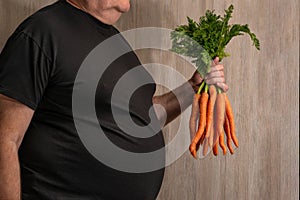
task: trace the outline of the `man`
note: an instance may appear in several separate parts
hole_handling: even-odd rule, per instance
[[[24,21],[12,35],[1,53],[0,60],[0,199],[16,200],[21,199],[84,199],[155,199],[159,191],[165,169],[144,173],[127,173],[110,168],[96,159],[89,153],[81,142],[75,127],[72,112],[72,94],[76,87],[74,83],[79,67],[87,55],[99,44],[106,39],[119,33],[112,25],[120,18],[121,14],[128,11],[130,7],[130,0],[62,0],[42,9]],[[111,95],[114,87],[121,76],[134,67],[141,65],[134,52],[129,52],[112,63],[100,79],[97,89],[95,101],[98,120],[108,138],[120,148],[137,153],[154,151],[164,146],[164,141],[161,132],[149,138],[137,138],[126,134],[119,129],[112,116],[111,107],[118,109],[121,114],[125,109],[119,105],[111,105]],[[144,86],[133,95],[130,111],[131,116],[136,123],[142,125],[147,125],[149,121],[148,112],[153,103],[160,104],[165,108],[167,115],[166,124],[174,119],[180,114],[181,110],[177,100],[172,92],[159,96],[153,97],[155,90],[155,84],[149,84]],[[211,71],[205,78],[207,83],[217,85],[225,91],[229,90],[224,79],[223,67],[216,58]],[[182,96],[186,95],[185,106],[190,105],[193,94],[185,95],[184,90],[189,83],[195,90],[203,80],[196,72],[188,82],[176,90],[182,90]],[[152,79],[145,70],[140,76]],[[156,111],[159,119],[164,118],[162,112]]]

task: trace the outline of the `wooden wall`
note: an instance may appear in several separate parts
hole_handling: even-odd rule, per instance
[[[232,200],[274,199],[295,200],[299,198],[299,0],[284,1],[280,0],[163,0],[132,0],[132,8],[130,13],[125,14],[117,25],[122,30],[147,26],[154,26],[168,28],[173,28],[177,25],[184,23],[187,15],[195,19],[204,14],[205,9],[215,9],[219,14],[233,2],[235,8],[232,23],[248,23],[251,28],[257,35],[261,42],[261,51],[256,51],[251,45],[250,39],[245,36],[236,39],[227,47],[232,56],[225,59],[223,63],[226,69],[226,77],[230,90],[228,94],[235,112],[237,130],[240,146],[234,155],[230,155],[214,157],[212,155],[200,160],[194,160],[187,151],[180,159],[167,168],[163,184],[158,199],[163,200],[192,200],[196,199],[213,200],[225,199]],[[2,48],[9,35],[25,17],[42,6],[54,2],[50,0],[8,0],[0,0],[0,49]],[[172,66],[186,76],[190,76],[192,71],[187,69],[187,64],[159,51],[140,51],[139,55],[144,62],[157,62]],[[167,142],[175,136],[177,128],[176,121],[164,129]],[[161,87],[157,93],[161,93],[166,90]],[[171,83],[175,81],[169,78]]]

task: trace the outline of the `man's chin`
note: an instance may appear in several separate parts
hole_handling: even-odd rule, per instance
[[[118,11],[121,12],[122,14],[125,13],[126,13],[130,11],[130,7],[127,9],[123,9]]]
[[[124,13],[128,12],[129,11],[131,6],[130,7],[130,2],[126,5],[119,6],[119,10],[118,8],[119,12]]]

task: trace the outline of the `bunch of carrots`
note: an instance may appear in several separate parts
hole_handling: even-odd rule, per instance
[[[226,147],[224,140],[224,131],[227,138],[227,145],[230,152],[232,155],[234,153],[234,149],[231,145],[231,139],[237,148],[238,146],[238,141],[235,132],[234,118],[232,108],[229,101],[227,95],[214,85],[208,85],[203,81],[198,91],[194,96],[191,115],[189,124],[190,130],[191,135],[195,135],[190,145],[189,149],[192,155],[196,158],[198,149],[200,144],[203,144],[203,157],[208,153],[208,147],[213,148],[214,155],[218,155],[218,144],[222,148],[224,156],[227,152]],[[197,125],[197,120],[198,122],[198,128]]]
[[[234,8],[232,4],[225,11],[224,16],[216,15],[213,10],[207,10],[205,16],[201,16],[198,23],[187,16],[188,24],[179,26],[171,33],[172,43],[171,51],[186,56],[193,58],[193,62],[197,67],[198,72],[203,78],[210,70],[212,59],[218,57],[218,62],[230,55],[225,50],[225,48],[232,38],[239,35],[248,34],[254,45],[259,51],[261,45],[255,34],[251,32],[247,24],[243,25],[237,24],[228,24]],[[203,155],[206,155],[209,147],[213,149],[214,155],[218,155],[218,144],[222,149],[225,155],[227,151],[224,139],[226,134],[227,140],[227,146],[231,154],[235,152],[231,144],[231,140],[238,148],[238,142],[235,131],[233,111],[227,96],[221,89],[213,85],[208,85],[203,81],[197,93],[195,94],[192,106],[192,111],[189,124],[191,135],[195,135],[190,145],[189,150],[196,159],[199,146],[203,144]]]

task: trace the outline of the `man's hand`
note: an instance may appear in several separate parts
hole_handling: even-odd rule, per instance
[[[197,71],[193,75],[191,79],[186,83],[179,87],[175,89],[177,96],[175,96],[173,92],[171,92],[158,96],[153,97],[153,104],[159,104],[164,107],[166,112],[164,112],[160,109],[158,107],[154,107],[157,116],[160,121],[165,123],[161,125],[164,126],[175,119],[183,111],[192,103],[194,92],[189,89],[191,84],[195,92],[197,92],[202,81],[205,80],[206,83],[210,85],[211,84],[215,85],[222,89],[224,92],[228,92],[228,87],[225,82],[224,73],[224,66],[219,63],[219,59],[217,56],[212,63],[211,69],[209,73],[203,79]],[[166,118],[166,121],[162,120]]]
[[[189,82],[192,86],[194,89],[196,93],[198,89],[203,80],[208,84],[211,85],[215,85],[222,89],[224,93],[228,91],[228,87],[225,82],[224,71],[224,66],[221,64],[219,64],[219,58],[217,57],[213,60],[210,72],[204,77],[204,79],[203,79],[197,71],[195,72]]]

